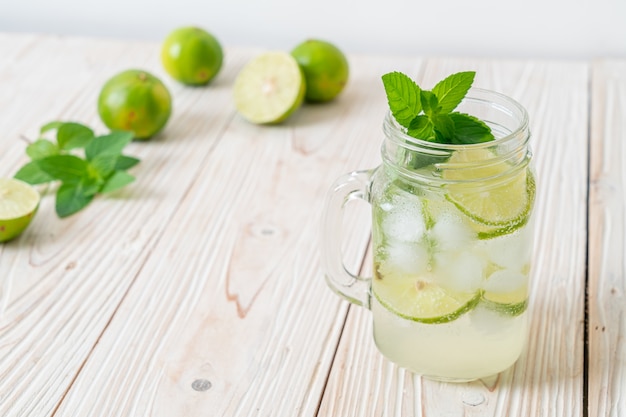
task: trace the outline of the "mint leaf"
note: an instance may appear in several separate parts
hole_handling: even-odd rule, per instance
[[[98,194],[110,192],[122,188],[136,179],[125,171],[140,163],[139,159],[122,154],[123,149],[133,138],[132,132],[114,131],[108,134],[96,137],[92,129],[79,123],[55,121],[43,125],[40,130],[42,135],[56,129],[56,143],[44,138],[39,139],[27,146],[26,152],[32,160],[20,168],[14,177],[32,184],[42,184],[57,181],[61,182],[56,194],[55,209],[59,217],[66,217],[79,211],[88,205]],[[84,148],[84,158],[79,157],[73,149]]]
[[[107,135],[95,137],[85,148],[85,153],[87,160],[91,160],[99,155],[110,155],[119,156],[126,145],[132,141],[134,133],[125,131],[117,131]]]
[[[404,74],[399,72],[392,72],[382,76],[383,83],[392,115],[401,126],[408,127],[410,123],[421,111],[420,92],[419,86],[410,78]]]
[[[445,162],[449,157],[447,156],[424,154],[412,151],[408,151],[406,156],[405,165],[413,169],[418,169],[426,166],[433,165],[439,163]]]
[[[51,130],[53,130],[57,129],[66,122],[57,121],[53,121],[48,123],[41,127],[40,131],[41,135]]]
[[[74,155],[56,155],[41,159],[36,162],[41,170],[53,178],[65,182],[77,182],[88,173],[88,167],[86,161]]]
[[[467,144],[485,142],[495,139],[489,126],[475,117],[457,112],[452,112],[463,100],[474,82],[475,72],[467,71],[450,75],[436,84],[432,91],[422,89],[407,76],[399,72],[388,73],[383,76],[383,82],[388,99],[391,112],[398,123],[405,128],[408,135],[419,139],[446,144]]]
[[[114,170],[127,170],[133,167],[138,164],[140,160],[136,158],[124,155],[120,155],[117,159]]]
[[[489,127],[482,120],[470,115],[456,112],[449,115],[454,124],[454,134],[452,142],[455,144],[469,144],[485,142],[494,140],[494,137]]]
[[[107,181],[99,192],[104,193],[108,193],[119,189],[131,183],[135,180],[135,177],[123,171],[116,171]]]
[[[73,184],[63,183],[59,188],[56,195],[56,202],[55,207],[57,215],[62,218],[67,217],[79,211],[88,205],[94,199],[94,194],[88,193],[81,182]]]
[[[101,154],[94,157],[89,163],[95,170],[101,178],[107,178],[114,172],[118,160],[118,156],[114,155]]]
[[[419,139],[434,142],[437,138],[437,133],[433,124],[430,119],[425,115],[420,115],[413,120],[408,130],[409,135]],[[439,155],[430,155],[413,151],[409,149],[404,149],[403,159],[403,164],[413,169],[417,169],[440,162],[443,162],[447,157],[443,157]]]
[[[86,196],[92,196],[96,195],[100,191],[104,184],[104,181],[99,177],[83,177],[80,182],[82,189],[83,194]]]
[[[13,177],[28,183],[32,185],[43,184],[54,180],[54,178],[45,172],[41,169],[36,161],[31,161],[22,167]]]
[[[431,118],[435,130],[436,142],[441,143],[451,143],[455,133],[455,126],[453,121],[448,114],[438,114]]]
[[[475,77],[475,72],[459,72],[461,73],[452,74],[436,84],[432,91],[437,97],[442,113],[449,113],[457,107],[465,96],[471,87]]]
[[[435,138],[434,126],[430,119],[424,115],[419,115],[414,118],[411,122],[407,130],[408,135],[416,138],[429,141],[433,141]]]
[[[424,112],[427,116],[432,117],[435,115],[440,113],[440,107],[437,98],[434,93],[430,92],[431,91],[422,90],[420,95],[422,106]]]
[[[122,159],[121,165],[133,166],[139,161],[134,158],[122,157],[121,152],[126,145],[131,142],[134,136],[132,132],[120,132],[114,132],[108,135],[96,137],[85,147],[85,154],[87,159],[100,175],[103,178],[107,178],[115,171],[123,168],[116,168]]]
[[[66,122],[57,127],[57,142],[60,149],[68,150],[85,147],[94,137],[94,132],[88,127],[78,123],[70,122]]]
[[[57,155],[59,154],[59,150],[57,145],[50,141],[45,139],[40,139],[27,146],[26,151],[27,155],[33,160],[38,160],[50,156]]]

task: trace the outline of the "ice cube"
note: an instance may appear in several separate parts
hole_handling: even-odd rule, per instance
[[[514,292],[524,288],[527,284],[527,275],[512,269],[504,269],[493,272],[487,279],[487,281],[484,286],[485,291],[493,293],[505,294]]]
[[[386,256],[384,262],[384,267],[381,272],[384,274],[387,267],[399,273],[414,275],[420,275],[427,272],[429,261],[429,257],[427,248],[420,244],[399,242],[388,242],[386,248]]]
[[[382,222],[382,228],[385,235],[394,240],[406,242],[417,242],[423,237],[425,230],[425,225],[423,213],[420,200],[413,196],[395,195],[391,204],[386,203],[381,207],[384,211]]]
[[[485,245],[487,255],[492,262],[503,268],[520,271],[529,264],[531,256],[531,241],[532,237],[531,228],[524,227],[516,231],[516,232],[495,238],[486,240]]]
[[[389,203],[391,202],[380,202],[380,206],[383,211],[387,212],[393,209],[393,204]]]
[[[469,315],[472,327],[474,328],[486,336],[489,335],[495,336],[501,334],[509,333],[511,326],[511,317],[489,309],[479,304]]]
[[[435,255],[435,268],[433,273],[437,278],[441,285],[449,289],[460,292],[468,292],[472,293],[477,291],[482,287],[484,275],[484,263],[482,259],[474,253],[456,251],[458,252],[442,252]]]
[[[431,231],[431,236],[438,250],[443,251],[457,250],[468,245],[474,235],[473,231],[458,217],[448,213],[443,213],[437,220]]]

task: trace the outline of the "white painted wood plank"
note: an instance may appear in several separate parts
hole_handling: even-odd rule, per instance
[[[127,152],[143,159],[132,171],[138,178],[134,184],[108,197],[98,198],[83,212],[64,220],[58,219],[54,213],[52,195],[46,196],[32,225],[19,239],[0,245],[0,276],[6,307],[0,319],[0,416],[48,416],[56,408],[158,241],[168,235],[164,233],[179,205],[234,113],[229,101],[231,96],[230,86],[246,55],[242,52],[229,51],[224,74],[208,89],[186,89],[169,81],[161,72],[156,44],[98,41],[83,39],[42,37],[15,61],[9,72],[2,70],[0,97],[12,96],[10,110],[0,113],[0,127],[9,127],[7,135],[0,136],[0,146],[11,151],[0,155],[0,176],[12,175],[25,160],[24,145],[17,137],[23,132],[32,138],[42,124],[52,119],[76,120],[97,126],[96,97],[103,82],[117,71],[131,67],[141,67],[161,75],[175,97],[174,116],[164,132],[149,142],[130,144]]]
[[[579,416],[583,414],[582,392],[583,388],[584,311],[586,230],[587,164],[587,89],[588,69],[584,63],[501,62],[468,60],[435,60],[427,62],[418,80],[428,88],[448,74],[462,70],[477,70],[476,86],[498,90],[519,100],[529,111],[538,182],[538,192],[535,210],[537,223],[529,310],[531,317],[530,339],[526,350],[516,365],[493,380],[461,384],[449,384],[430,381],[413,375],[390,363],[377,352],[372,340],[370,312],[360,308],[351,308],[318,416],[459,416]]]
[[[591,156],[589,239],[589,416],[622,416],[626,409],[626,346],[624,342],[626,333],[626,268],[625,259],[626,220],[626,173],[624,169],[626,156],[626,61],[600,61],[593,65],[592,98]]]
[[[87,415],[315,415],[348,307],[326,288],[318,267],[317,219],[323,193],[337,174],[377,164],[385,102],[378,76],[395,68],[434,81],[451,70],[466,69],[468,62],[438,61],[420,69],[418,59],[352,57],[353,77],[344,97],[328,106],[306,106],[283,127],[253,127],[234,116],[229,91],[236,72],[251,52],[228,52],[226,69],[209,89],[187,89],[167,81],[175,96],[175,116],[164,134],[149,144],[132,144],[128,152],[144,159],[134,171],[139,181],[113,198],[100,199],[79,216],[61,221],[54,217],[51,198],[47,197],[32,227],[20,239],[0,247],[0,280],[9,290],[8,309],[0,319],[0,414],[8,416]],[[373,409],[384,415],[424,415],[502,415],[580,415],[582,384],[582,302],[584,218],[586,143],[586,66],[578,64],[475,63],[488,86],[515,96],[530,109],[540,179],[539,216],[535,272],[534,290],[532,340],[525,358],[495,385],[468,384],[453,386],[422,381],[388,364],[372,347],[368,312],[356,308],[350,316],[319,415],[366,415]],[[94,104],[98,86],[115,71],[138,63],[160,74],[155,43],[125,43],[42,37],[32,47],[17,49],[16,66],[0,68],[0,126],[7,135],[0,138],[0,175],[10,175],[25,161],[19,134],[34,135],[38,126],[52,118],[70,118],[98,125]],[[349,227],[348,257],[353,268],[359,264],[369,230],[354,218]],[[354,398],[350,404],[337,394],[338,384]],[[572,148],[558,148],[567,139]]]
[[[244,416],[315,415],[348,307],[326,287],[319,269],[319,219],[323,196],[336,176],[355,169],[378,165],[382,122],[386,106],[379,76],[390,69],[391,61],[351,56],[352,76],[345,93],[336,101],[323,105],[307,105],[281,126],[253,126],[237,116],[230,123],[176,213],[101,339],[59,408],[55,416],[111,415],[139,415],[164,416],[185,415]],[[352,269],[361,263],[369,232],[369,224],[353,219],[346,236],[349,242],[346,255]],[[419,66],[418,59],[396,60],[394,66],[411,72]]]

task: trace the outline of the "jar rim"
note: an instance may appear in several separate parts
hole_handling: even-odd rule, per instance
[[[397,122],[389,109],[386,113],[383,124],[383,130],[388,138],[404,142],[404,147],[408,144],[421,149],[427,148],[432,150],[449,151],[461,149],[474,149],[487,148],[497,144],[517,139],[523,133],[528,130],[529,118],[527,111],[518,101],[504,94],[492,90],[472,87],[464,98],[462,102],[474,102],[491,103],[492,107],[496,108],[502,112],[516,117],[519,121],[516,128],[511,130],[511,132],[492,141],[469,144],[448,144],[433,142],[423,139],[416,138],[407,134],[403,131],[403,127]]]

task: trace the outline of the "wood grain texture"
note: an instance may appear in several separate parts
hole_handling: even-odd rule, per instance
[[[381,357],[372,342],[370,313],[363,309],[351,308],[320,410],[318,415],[365,416],[377,415],[386,416],[581,416],[583,387],[584,313],[587,186],[587,141],[588,67],[583,63],[502,62],[448,59],[427,61],[418,74],[418,81],[428,86],[450,73],[462,70],[476,70],[479,75],[475,85],[498,90],[515,98],[527,108],[531,119],[532,143],[538,180],[538,191],[535,209],[536,232],[529,313],[532,317],[528,347],[515,366],[491,380],[462,384],[447,384],[425,380],[398,368]]]
[[[626,61],[597,61],[593,67],[592,92],[590,203],[589,210],[589,410],[589,416],[622,416],[626,409],[626,345],[624,341],[626,334],[626,266],[624,262],[626,231],[626,173],[624,169],[626,157]]]
[[[352,168],[375,164],[380,125],[384,108],[376,91],[356,87],[377,80],[382,69],[380,65],[356,65],[352,83],[341,100],[322,106],[306,107],[285,125],[273,127],[253,126],[238,117],[233,118],[172,220],[168,238],[160,241],[60,409],[58,415],[85,415],[101,409],[104,416],[117,414],[166,416],[207,413],[214,416],[283,415],[311,415],[316,411],[347,307],[326,288],[318,269],[318,220],[322,197],[334,177]],[[369,230],[355,226],[347,238],[351,243],[348,256],[360,263]],[[212,387],[204,392],[193,391],[194,381],[208,380]],[[112,361],[131,372],[100,372]],[[357,127],[353,120],[363,121]]]
[[[163,227],[141,246],[124,235],[116,237],[120,245],[136,245],[147,249],[144,260],[131,262],[137,269],[125,271],[114,263],[114,255],[133,258],[123,250],[94,262],[109,269],[97,272],[88,280],[105,288],[92,288],[95,297],[117,303],[124,297],[114,314],[107,310],[109,322],[93,326],[103,332],[89,356],[69,365],[74,375],[80,371],[54,411],[54,416],[87,415],[182,415],[206,413],[213,415],[313,415],[317,408],[348,307],[326,288],[318,267],[318,220],[323,195],[335,177],[352,169],[377,165],[380,129],[386,105],[382,89],[372,87],[389,68],[387,62],[356,57],[350,85],[340,99],[325,106],[307,106],[282,126],[253,126],[236,116],[230,100],[222,96],[229,93],[229,84],[176,92],[179,131],[145,147],[142,165],[147,171],[136,173],[143,181],[123,195],[138,206],[134,212],[123,199],[104,227],[121,226],[127,235],[135,227],[142,235],[153,221]],[[360,265],[370,230],[355,220],[346,235],[347,255],[353,269]],[[87,324],[98,307],[98,300],[82,306]],[[165,205],[157,209],[142,188],[157,190],[161,197],[153,201]],[[237,71],[235,51],[225,72],[231,81]],[[83,215],[94,219],[107,209],[92,207]],[[78,300],[66,300],[68,320]],[[70,329],[71,337],[83,336],[84,329]],[[42,402],[30,397],[27,412]],[[412,58],[401,65],[409,69],[417,65]],[[106,241],[93,244],[94,248],[106,246]],[[26,401],[27,391],[15,396]],[[74,236],[65,229],[68,244]],[[194,98],[208,101],[200,106]],[[49,385],[65,382],[51,379]]]
[[[50,192],[44,198],[38,214],[30,227],[20,238],[0,247],[0,271],[6,306],[0,325],[0,416],[51,415],[78,373],[156,244],[161,238],[179,204],[232,115],[232,110],[222,104],[229,99],[231,78],[223,77],[208,98],[198,90],[187,90],[170,83],[171,91],[180,97],[173,110],[180,115],[172,120],[165,133],[147,143],[133,143],[127,151],[145,161],[132,170],[138,179],[136,183],[106,198],[100,198],[79,215],[61,220],[54,215],[53,198]],[[23,49],[21,58],[13,63],[9,72],[3,73],[1,95],[16,89],[24,94],[21,99],[11,102],[11,109],[2,115],[2,127],[17,123],[1,141],[12,155],[3,154],[2,175],[12,175],[24,161],[24,144],[17,136],[25,132],[34,138],[40,125],[52,119],[76,120],[97,126],[96,97],[103,82],[118,71],[130,67],[152,69],[158,74],[158,51],[154,45],[41,37]],[[229,64],[235,71],[242,65],[244,54],[233,53]],[[32,74],[30,85],[23,79],[25,74]],[[43,70],[39,62],[49,63]]]
[[[621,415],[626,410],[624,324],[624,159],[626,63],[613,61],[599,62],[592,69],[584,62],[480,60],[350,56],[351,79],[340,99],[324,105],[306,105],[281,126],[254,126],[237,115],[232,102],[232,84],[240,68],[261,50],[226,48],[225,68],[207,88],[188,88],[172,81],[161,69],[158,44],[33,35],[0,34],[0,176],[12,176],[26,160],[24,138],[35,138],[41,125],[51,120],[76,120],[103,130],[95,105],[100,86],[117,71],[142,67],[163,79],[174,97],[174,114],[164,132],[149,142],[129,144],[128,153],[143,159],[132,171],[138,181],[119,192],[99,199],[78,215],[60,221],[54,213],[53,189],[45,189],[40,211],[27,231],[14,241],[0,245],[0,415],[4,417],[168,416],[579,416],[584,415],[584,300],[586,275],[589,105],[591,99],[592,162],[589,255],[589,415]],[[404,71],[428,87],[452,71],[477,70],[476,86],[497,90],[518,99],[529,111],[538,187],[535,211],[536,231],[530,305],[531,325],[528,347],[517,364],[494,379],[465,384],[445,384],[424,380],[384,360],[372,343],[370,311],[350,306],[327,288],[319,264],[319,220],[323,196],[335,177],[354,170],[372,168],[380,164],[381,124],[387,105],[379,76],[392,70]],[[345,219],[344,244],[346,267],[369,275],[369,222],[362,210],[350,210]]]

